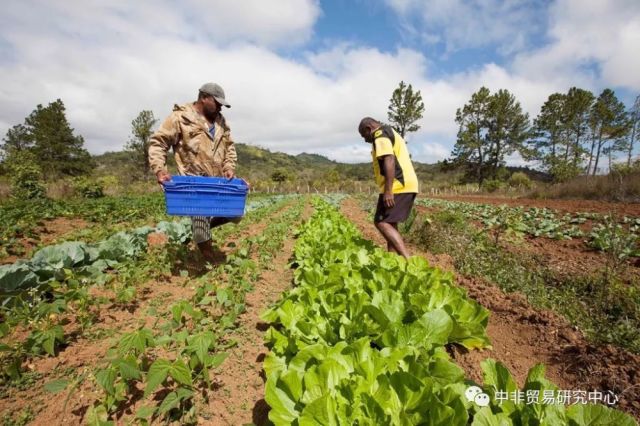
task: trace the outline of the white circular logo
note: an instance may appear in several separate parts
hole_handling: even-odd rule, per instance
[[[482,393],[482,389],[480,387],[476,386],[470,386],[465,392],[465,396],[469,402],[474,402],[476,395],[480,394]]]
[[[489,396],[485,393],[480,393],[475,396],[474,401],[477,405],[481,407],[485,407],[489,405],[490,404],[490,400]]]

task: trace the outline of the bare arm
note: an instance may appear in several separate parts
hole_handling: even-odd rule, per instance
[[[395,174],[395,160],[393,155],[384,155],[382,167],[383,166],[385,181],[383,199],[385,206],[389,208],[394,206],[395,204],[393,193],[393,186]]]

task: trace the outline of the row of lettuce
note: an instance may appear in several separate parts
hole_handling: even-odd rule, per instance
[[[557,425],[561,424],[582,425],[600,424],[635,425],[634,419],[623,413],[597,404],[573,405],[530,403],[498,399],[498,395],[518,393],[517,386],[505,366],[492,360],[483,361],[484,387],[469,388],[478,385],[465,379],[463,370],[450,359],[445,345],[458,344],[470,350],[491,347],[486,332],[489,313],[454,284],[452,275],[429,266],[423,258],[413,257],[407,260],[374,247],[335,208],[317,199],[315,215],[300,228],[294,254],[294,287],[274,306],[263,313],[262,318],[272,325],[265,335],[270,351],[263,363],[267,378],[265,398],[271,408],[269,419],[276,425],[398,424],[459,425]],[[531,370],[522,391],[553,392],[559,389],[544,377],[544,366],[538,365]],[[486,396],[486,401],[477,400],[478,392]]]

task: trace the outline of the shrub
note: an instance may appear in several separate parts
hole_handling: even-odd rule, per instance
[[[8,157],[6,161],[6,168],[10,175],[11,193],[14,198],[23,199],[31,199],[44,198],[46,189],[42,179],[42,172],[36,161],[35,157],[30,151],[13,151]]]
[[[47,183],[47,197],[49,198],[58,200],[63,199],[67,199],[76,195],[76,191],[74,183],[70,178],[64,178],[53,181]]]
[[[73,184],[76,191],[79,195],[85,198],[100,198],[104,196],[104,192],[103,183],[98,180],[86,177],[78,177],[73,179]]]
[[[485,180],[482,184],[482,189],[486,191],[491,193],[496,191],[504,186],[504,182],[501,181],[497,179],[491,179],[489,180]]]
[[[510,177],[508,182],[511,187],[514,187],[530,189],[532,185],[532,181],[530,179],[525,173],[521,172],[515,172]]]
[[[579,166],[566,162],[559,161],[554,164],[550,168],[549,172],[553,177],[554,182],[565,182],[570,180],[578,176],[582,173],[582,169]]]
[[[495,177],[495,179],[502,181],[506,181],[509,177],[509,171],[506,167],[502,166],[496,170]]]
[[[112,175],[108,175],[99,178],[98,181],[102,186],[106,195],[116,195],[122,192],[122,186],[119,181],[118,177]]]
[[[623,163],[613,164],[611,170],[609,174],[614,175],[626,176],[635,173],[640,173],[640,158],[629,165]]]

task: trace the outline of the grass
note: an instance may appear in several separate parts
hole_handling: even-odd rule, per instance
[[[550,199],[554,198],[575,199],[586,199],[607,201],[636,202],[640,202],[640,171],[636,171],[625,174],[615,172],[608,175],[590,176],[580,176],[563,183],[559,183],[547,186],[539,186],[527,194],[526,197],[531,198],[541,198]]]
[[[611,343],[640,354],[640,282],[624,283],[620,278],[620,271],[608,269],[596,274],[581,276],[560,275],[549,268],[537,257],[517,255],[496,244],[490,236],[477,230],[472,224],[467,223],[463,215],[456,212],[444,211],[435,214],[419,226],[415,226],[409,237],[413,242],[434,253],[447,253],[453,257],[456,270],[464,275],[480,277],[496,285],[506,292],[522,292],[533,306],[552,310],[562,315],[571,323],[581,329],[590,340],[597,342]]]

